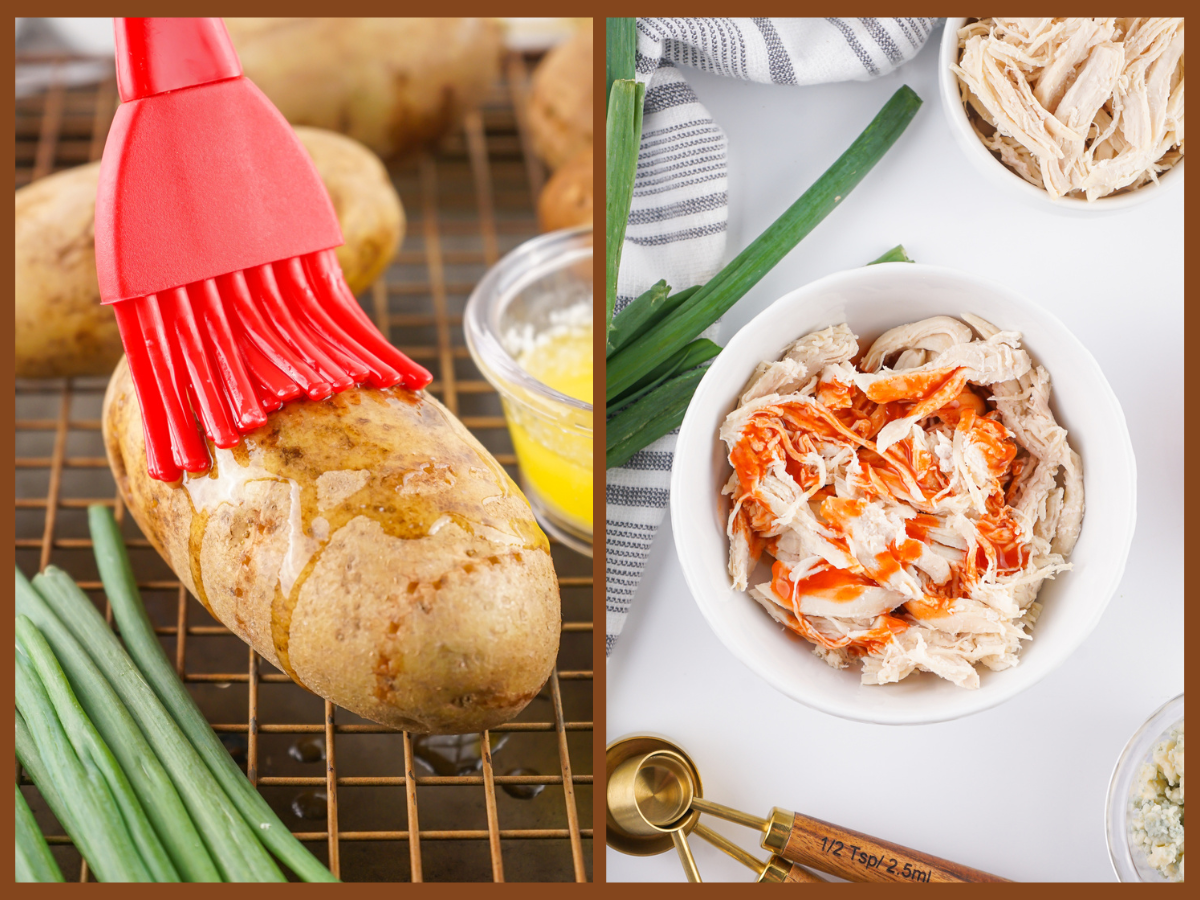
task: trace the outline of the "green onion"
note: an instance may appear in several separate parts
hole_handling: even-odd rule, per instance
[[[902,262],[911,263],[914,261],[908,257],[902,244],[898,245],[868,264],[869,265],[891,262]]]
[[[672,315],[628,345],[607,362],[606,399],[617,398],[660,363],[696,337],[729,309],[845,198],[895,142],[914,116],[922,101],[908,86],[901,86],[848,150],[785,212],[749,246]],[[606,277],[615,277],[615,271],[606,273]],[[611,221],[608,238],[612,239]]]
[[[614,320],[610,341],[614,340],[613,335],[617,336],[613,351],[607,354],[609,358],[635,338],[656,326],[670,315],[699,290],[700,286],[693,286],[668,295],[660,305],[653,307],[645,314],[644,321],[639,323],[637,319],[641,317],[641,313],[628,323],[624,321],[625,317],[635,306],[640,297],[631,302]]]
[[[628,304],[614,319],[608,333],[606,349],[606,358],[611,356],[632,338],[649,317],[663,304],[671,290],[664,280],[660,280]]]
[[[36,747],[32,733],[20,712],[16,711],[15,715],[16,735],[16,756],[58,820],[65,826],[68,814],[64,809],[62,801],[45,765],[42,761]]]
[[[47,694],[75,752],[84,764],[100,773],[119,810],[120,814],[151,879],[157,882],[179,882],[179,876],[159,838],[154,831],[128,780],[114,756],[82,709],[51,649],[46,640],[27,617],[18,616],[16,620],[16,636],[18,645],[32,665]]]
[[[304,881],[338,881],[290,832],[238,767],[176,675],[155,634],[139,595],[129,560],[111,509],[94,504],[88,509],[90,529],[99,572],[128,652],[155,692],[262,843]],[[89,603],[93,617],[99,620],[99,615]]]
[[[120,764],[176,868],[186,882],[218,882],[221,876],[166,771],[127,709],[91,658],[54,614],[18,569],[16,575],[16,610],[33,621],[52,649],[82,707]]]
[[[612,325],[621,253],[631,205],[642,126],[642,114],[645,86],[633,80],[621,79],[613,82],[609,100],[606,134],[606,335]]]
[[[618,409],[635,401],[677,375],[710,360],[719,354],[722,348],[709,340],[701,338],[690,343],[676,352],[673,356],[642,379],[627,393],[610,404],[611,408]]]
[[[670,430],[646,429],[632,433],[638,420],[624,417],[630,404],[652,391],[678,372],[683,372],[719,354],[721,347],[701,338],[689,344],[673,358],[680,361],[668,372],[668,365],[661,366],[638,383],[647,386],[609,404],[609,408],[617,410],[608,421],[606,433],[606,468],[622,465],[638,451]],[[669,405],[662,411],[669,422],[681,423],[698,383],[696,379],[689,391],[677,390],[663,400]],[[867,265],[885,262],[911,262],[902,245],[898,245]],[[637,415],[647,419],[654,411],[648,407]]]
[[[66,820],[62,823],[101,882],[147,882],[153,879],[143,862],[100,772],[76,754],[45,690],[27,657],[18,649],[16,655],[16,705],[31,732],[39,755],[45,764],[49,780],[64,797],[70,797]]]
[[[15,819],[16,881],[20,883],[39,882],[63,882],[64,878],[51,853],[48,845],[19,787],[15,784]]]
[[[608,337],[606,358],[610,358],[635,338],[656,325],[689,299],[700,287],[694,286],[672,294],[665,280],[661,280],[632,301],[615,316]]]
[[[606,80],[605,101],[607,105],[613,82],[619,79],[631,80],[635,78],[636,22],[635,18],[606,18]]]
[[[17,758],[25,770],[54,815],[65,828],[71,812],[65,807],[52,779],[37,750],[34,739],[28,725],[19,711],[15,711],[16,739],[15,745]]]
[[[624,464],[638,451],[680,425],[692,396],[706,369],[697,368],[671,379],[628,406],[607,422],[606,435],[606,468],[613,468]]]
[[[283,876],[194,748],[167,711],[89,599],[65,573],[51,565],[33,580],[34,588],[61,622],[84,648],[131,713],[169,774],[225,881],[284,881]],[[40,626],[38,617],[30,616]]]

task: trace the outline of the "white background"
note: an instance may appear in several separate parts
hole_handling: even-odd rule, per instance
[[[901,83],[908,83],[925,102],[903,137],[849,197],[725,317],[719,343],[787,291],[836,271],[862,265],[900,242],[918,262],[954,267],[998,280],[1054,311],[1096,357],[1124,408],[1138,463],[1138,524],[1124,579],[1096,631],[1063,666],[1034,687],[997,708],[954,722],[921,726],[877,726],[840,720],[794,703],[759,680],[731,656],[704,622],[684,583],[666,517],[622,635],[608,663],[607,739],[644,731],[670,736],[690,752],[702,774],[705,796],[761,816],[779,805],[1019,881],[1113,881],[1104,834],[1105,796],[1113,765],[1128,739],[1157,706],[1183,691],[1184,194],[1176,190],[1114,215],[1080,218],[1037,209],[996,188],[971,165],[951,135],[938,96],[936,64],[940,27],[914,61],[880,80],[809,87],[758,85],[683,69],[697,94],[729,136],[730,212],[727,259],[745,247],[839,156]],[[608,881],[678,881],[684,879],[675,854],[632,858],[606,848]],[[753,873],[696,838],[691,841],[704,880],[752,881]],[[709,824],[752,850],[758,842],[749,830],[715,820]]]

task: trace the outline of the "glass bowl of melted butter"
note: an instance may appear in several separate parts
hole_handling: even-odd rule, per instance
[[[468,348],[478,368],[499,393],[518,462],[521,485],[538,520],[547,532],[582,554],[592,555],[593,421],[593,246],[591,226],[553,232],[527,241],[500,260],[477,285],[464,310],[464,328]]]

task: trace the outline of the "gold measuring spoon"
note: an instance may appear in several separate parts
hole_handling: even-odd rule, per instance
[[[757,875],[756,883],[825,883],[826,879],[774,854],[765,862],[760,860],[724,836],[697,822],[693,829],[692,833],[720,849],[733,858],[755,871]]]
[[[640,736],[616,741],[606,749],[606,765],[615,759],[627,759],[635,754],[631,747],[643,746],[644,750],[673,751],[688,763],[676,773],[683,781],[692,780],[691,786],[685,783],[676,788],[661,784],[656,787],[661,794],[678,797],[693,794],[688,807],[691,814],[707,813],[760,831],[762,847],[790,861],[856,882],[1002,882],[1006,879],[807,816],[778,808],[772,810],[769,818],[761,818],[703,799],[698,770],[680,747],[665,739]],[[610,768],[608,803],[611,822],[614,803],[624,807],[633,802],[627,793],[614,793]],[[608,843],[619,850],[624,849],[613,841],[610,827]],[[680,828],[692,832],[697,824],[693,821]],[[654,742],[652,748],[644,746],[647,740]],[[689,823],[685,815],[679,821]]]
[[[626,757],[609,771],[606,792],[608,821],[632,838],[654,838],[666,835],[676,849],[689,882],[701,882],[695,861],[687,841],[685,830],[695,827],[697,821],[689,809],[695,795],[691,761],[671,749],[655,748]]]

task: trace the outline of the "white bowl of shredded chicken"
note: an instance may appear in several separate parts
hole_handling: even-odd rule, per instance
[[[1182,186],[1184,146],[1184,19],[1176,18],[1008,18],[947,19],[940,49],[939,70],[940,91],[951,130],[971,161],[986,177],[1043,206],[1050,202],[1059,211],[1093,213],[1121,209]]]
[[[735,335],[705,375],[682,424],[672,475],[671,509],[674,537],[685,577],[703,615],[734,656],[787,696],[826,712],[855,720],[907,724],[951,719],[994,706],[1037,682],[1066,659],[1093,630],[1122,576],[1135,522],[1135,459],[1121,408],[1094,358],[1052,314],[1004,287],[964,273],[919,264],[891,263],[834,274],[782,297]]]

